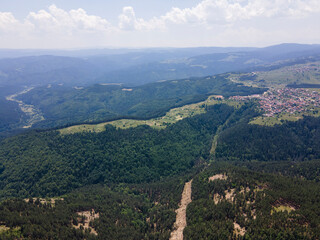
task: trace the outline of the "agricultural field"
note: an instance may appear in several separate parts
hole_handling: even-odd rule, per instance
[[[100,132],[105,131],[105,126],[109,124],[114,126],[117,128],[125,129],[132,128],[142,125],[147,125],[153,128],[157,129],[161,129],[166,128],[167,125],[173,124],[183,119],[204,113],[206,112],[206,106],[215,105],[213,104],[223,103],[236,108],[240,107],[243,103],[230,100],[224,100],[221,96],[214,95],[207,97],[207,100],[198,103],[187,105],[180,107],[171,109],[165,116],[157,118],[146,120],[123,119],[107,122],[96,124],[85,124],[77,125],[61,129],[58,131],[62,134],[70,134],[82,132]]]

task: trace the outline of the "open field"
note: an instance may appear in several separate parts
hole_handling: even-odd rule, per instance
[[[6,225],[0,225],[0,232],[4,232],[9,230],[11,228],[4,226]]]
[[[58,130],[61,134],[70,134],[82,132],[96,132],[96,133],[104,131],[107,124],[113,125],[117,128],[125,129],[135,127],[142,125],[147,125],[156,129],[160,129],[164,128],[168,125],[175,123],[180,120],[200,114],[205,113],[206,106],[208,106],[220,103],[224,103],[237,108],[242,105],[242,103],[230,100],[220,100],[218,96],[212,95],[207,98],[207,100],[197,103],[183,106],[178,108],[174,108],[167,112],[165,116],[157,118],[146,120],[123,119],[114,121],[107,122],[96,124],[85,124],[77,125],[65,128]]]
[[[281,113],[277,115],[271,117],[261,116],[258,117],[253,119],[249,124],[255,124],[265,126],[273,126],[277,124],[281,124],[285,121],[297,121],[303,118],[303,116],[307,116],[320,117],[320,108],[315,108],[309,107],[309,111],[298,113],[291,114],[289,113]]]
[[[285,67],[271,71],[263,72],[257,72],[257,80],[259,83],[262,79],[268,84],[281,86],[285,86],[289,84],[298,83],[320,84],[320,62],[315,62],[313,63],[299,64]]]
[[[271,210],[271,214],[278,212],[283,212],[287,211],[289,213],[296,210],[295,209],[295,208],[291,206],[287,205],[282,205],[278,206],[273,206],[273,209]]]
[[[298,121],[298,120],[303,118],[304,117],[300,116],[297,114],[292,115],[287,113],[281,113],[280,115],[271,117],[260,116],[252,120],[249,124],[255,124],[265,126],[273,126],[277,124],[281,124],[285,121]]]
[[[247,86],[258,87],[284,87],[290,84],[299,84],[303,83],[312,84],[320,84],[320,62],[310,62],[310,63],[291,65],[293,66],[287,66],[277,69],[269,71],[259,71],[250,73],[234,74],[229,74],[229,79],[234,82],[242,83]]]

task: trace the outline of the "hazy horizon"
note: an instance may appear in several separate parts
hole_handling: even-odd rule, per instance
[[[195,46],[185,47],[165,46],[143,47],[144,46],[139,47],[135,47],[125,46],[121,47],[107,46],[100,46],[72,48],[1,48],[0,46],[0,50],[17,51],[75,51],[96,50],[141,50],[172,49],[182,49],[203,48],[244,48],[261,49],[280,45],[287,44],[308,45],[320,46],[320,43],[300,43],[292,42],[288,43],[283,42],[275,44],[260,46],[236,46],[238,45],[232,46],[214,46],[216,45],[208,46]]]

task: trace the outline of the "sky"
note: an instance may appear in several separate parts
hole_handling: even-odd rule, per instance
[[[55,49],[104,48],[118,48],[127,47],[131,48],[154,47],[190,47],[209,46],[260,47],[283,43],[295,43],[320,44],[320,0],[156,0],[35,0],[0,0],[0,48],[28,49]]]

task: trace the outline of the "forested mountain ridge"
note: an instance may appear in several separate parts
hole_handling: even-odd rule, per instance
[[[172,108],[205,100],[208,96],[213,94],[226,96],[235,95],[248,95],[261,93],[267,89],[248,87],[240,83],[234,83],[230,80],[226,79],[224,75],[217,75],[198,78],[192,78],[154,83],[132,88],[116,85],[104,85],[98,84],[84,88],[74,89],[56,85],[49,88],[45,87],[40,88],[36,88],[23,95],[19,95],[18,99],[23,101],[24,103],[33,105],[40,109],[44,116],[45,120],[37,123],[33,127],[53,127],[80,122],[100,122],[116,118],[120,118],[124,116],[142,118],[146,119],[161,116]]]
[[[29,54],[18,58],[12,50],[12,57],[0,59],[0,88],[31,86],[41,86],[49,84],[62,84],[71,86],[80,85],[86,86],[98,83],[122,83],[133,86],[164,80],[170,80],[191,77],[199,77],[207,75],[212,75],[261,67],[267,64],[279,63],[301,58],[316,57],[320,55],[320,49],[319,45],[282,44],[259,49],[257,48],[219,48],[151,49],[130,50],[126,49],[98,51],[86,51],[78,51],[78,53],[71,51],[50,51],[29,51]]]
[[[61,135],[56,131],[35,131],[3,140],[0,148],[1,172],[0,177],[1,197],[6,198],[10,196],[26,197],[31,195],[36,196],[53,196],[60,195],[81,186],[97,183],[136,183],[153,181],[180,173],[189,169],[202,159],[208,159],[211,139],[219,125],[223,124],[234,109],[230,106],[218,104],[208,107],[207,113],[182,120],[162,130],[158,130],[145,126],[122,130],[106,125],[106,131],[99,133],[80,133],[69,135]]]
[[[143,63],[120,70],[111,71],[96,80],[100,82],[113,82],[124,83],[134,85],[136,81],[141,84],[163,80],[170,80],[189,77],[199,77],[207,75],[222,74],[220,73],[239,71],[245,71],[252,68],[262,67],[267,64],[277,63],[290,60],[313,56],[319,57],[320,51],[319,45],[281,44],[264,48],[248,49],[245,48],[241,49],[216,49],[215,52],[210,52],[209,48],[207,53],[203,51],[200,53],[191,55],[184,57],[174,57],[161,60]],[[130,75],[130,79],[126,77]]]

